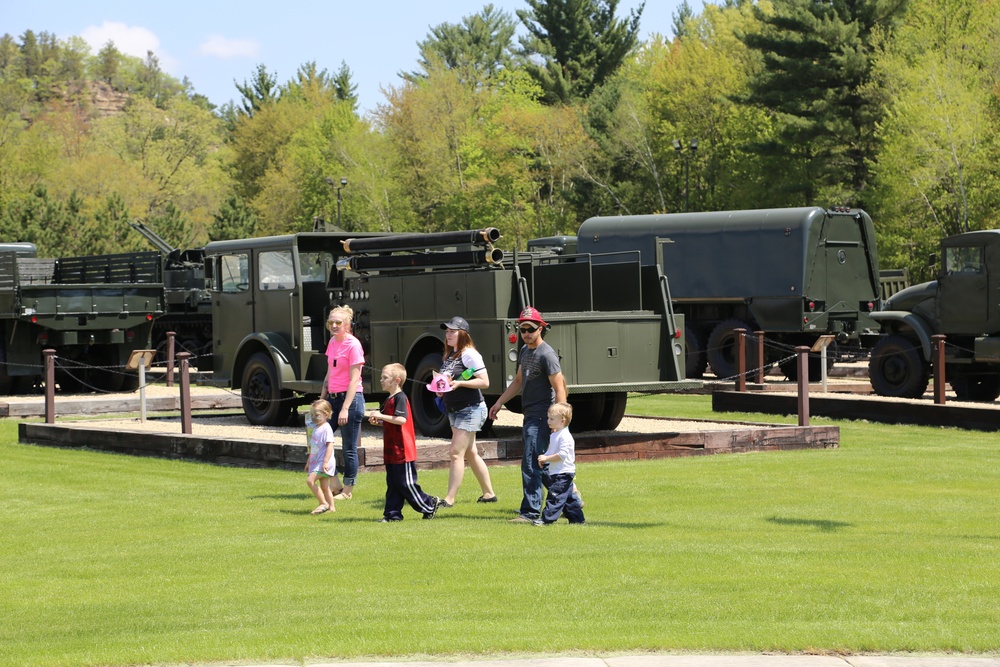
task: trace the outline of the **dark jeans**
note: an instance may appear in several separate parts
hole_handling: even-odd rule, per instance
[[[546,472],[543,476],[543,483],[548,492],[544,509],[541,515],[541,520],[546,524],[556,522],[564,512],[570,523],[585,523],[585,519],[579,498],[573,494],[574,474],[569,473],[550,475]]]
[[[343,485],[354,487],[358,469],[358,454],[357,449],[360,436],[361,427],[365,412],[365,403],[363,394],[359,392],[355,394],[353,402],[348,411],[348,422],[341,427],[338,423],[338,417],[344,403],[344,397],[328,399],[333,411],[330,424],[335,433],[340,428],[342,440],[342,448],[344,464],[343,468]]]
[[[522,474],[523,498],[519,511],[520,515],[532,520],[538,519],[541,513],[543,493],[542,470],[538,463],[538,455],[546,453],[550,431],[547,424],[547,416],[525,416],[523,420],[522,433],[524,448],[521,470]]]

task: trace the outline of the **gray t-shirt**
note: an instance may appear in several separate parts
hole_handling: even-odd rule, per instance
[[[522,346],[519,352],[518,364],[521,370],[522,380],[522,411],[525,416],[546,416],[549,406],[554,402],[554,391],[549,380],[549,376],[561,372],[561,368],[558,356],[552,347],[544,341],[533,350],[526,345]]]

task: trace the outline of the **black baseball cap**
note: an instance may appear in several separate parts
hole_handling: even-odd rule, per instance
[[[448,321],[440,325],[441,329],[445,330],[449,329],[469,332],[470,328],[468,323],[463,317],[455,316]]]

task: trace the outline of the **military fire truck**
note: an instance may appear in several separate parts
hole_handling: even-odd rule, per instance
[[[122,371],[133,350],[148,348],[154,320],[164,313],[164,290],[159,253],[153,252],[58,258],[38,258],[34,244],[0,244],[0,394],[19,393],[30,390],[40,378],[43,365],[43,349],[54,349],[58,360],[56,380],[61,390],[133,391],[138,385],[137,374]]]
[[[529,304],[541,309],[551,327],[545,338],[559,354],[579,430],[615,428],[622,419],[629,391],[660,391],[694,387],[700,383],[684,380],[683,319],[671,310],[666,281],[657,266],[641,266],[636,259],[606,264],[591,262],[589,257],[531,253],[510,254],[493,247],[500,232],[490,229],[430,234],[351,234],[340,232],[309,232],[262,238],[211,242],[205,247],[206,281],[212,298],[214,383],[241,390],[245,415],[254,425],[287,423],[295,407],[319,395],[326,372],[327,316],[333,305],[348,305],[355,311],[354,332],[364,346],[366,362],[362,375],[366,399],[381,399],[378,378],[382,366],[393,361],[406,365],[409,377],[406,387],[418,429],[426,435],[448,435],[448,421],[424,386],[442,362],[443,334],[439,324],[457,315],[466,318],[490,376],[489,401],[500,394],[515,375],[519,340],[515,318]]]
[[[632,252],[644,266],[657,266],[668,277],[677,312],[686,315],[687,377],[701,377],[709,364],[717,377],[733,377],[737,372],[734,329],[763,330],[768,341],[765,363],[780,361],[782,371],[793,380],[797,374],[793,346],[814,344],[820,335],[833,334],[841,352],[874,344],[879,329],[871,314],[880,308],[880,281],[874,229],[870,217],[860,209],[797,208],[589,218],[579,229],[576,243],[579,253],[595,253],[594,263],[600,265]],[[810,377],[819,377],[821,366],[819,354],[809,358]],[[748,368],[756,367],[755,345],[747,344]]]

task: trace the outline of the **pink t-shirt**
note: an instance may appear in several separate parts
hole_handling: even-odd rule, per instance
[[[330,339],[326,352],[328,361],[329,377],[328,392],[333,393],[339,393],[347,391],[350,379],[350,369],[352,365],[364,365],[364,355],[362,346],[359,340],[351,334],[347,334],[342,342],[338,341],[336,337]],[[361,380],[359,376],[356,392],[360,394],[363,390]]]

